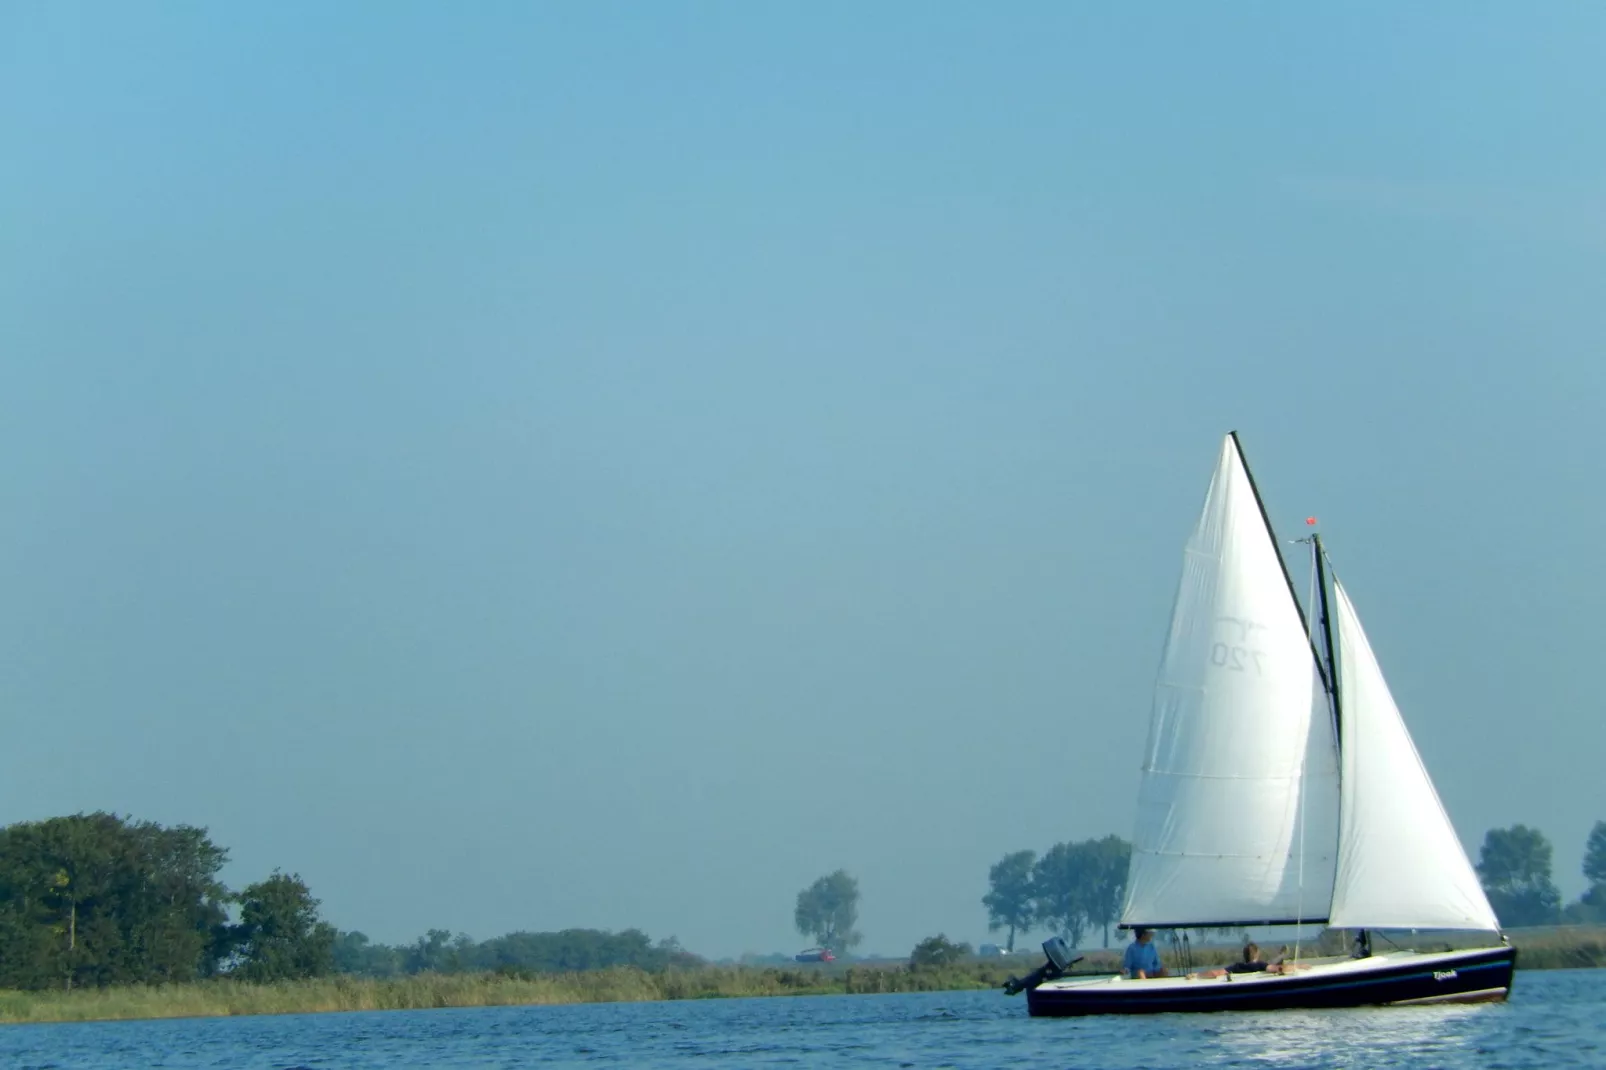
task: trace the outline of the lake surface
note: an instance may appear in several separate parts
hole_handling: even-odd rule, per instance
[[[1512,1000],[1498,1005],[1115,1018],[1029,1019],[1022,998],[987,992],[701,1001],[18,1026],[0,1026],[0,1066],[17,1070],[105,1070],[131,1068],[274,1070],[340,1068],[687,1067],[843,1067],[1068,1068],[1333,1067],[1549,1068],[1606,1066],[1606,974],[1605,970],[1519,972]]]

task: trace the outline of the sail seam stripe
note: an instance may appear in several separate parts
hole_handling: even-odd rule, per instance
[[[1154,768],[1145,768],[1142,772],[1181,779],[1218,780],[1252,781],[1270,783],[1291,782],[1300,778],[1296,776],[1280,776],[1282,777],[1197,773],[1173,771]]]
[[[1141,851],[1137,853],[1150,857],[1185,858],[1212,860],[1264,860],[1269,856],[1263,855],[1215,853],[1197,852],[1152,851]],[[1385,926],[1369,926],[1376,928],[1381,928]],[[1325,858],[1330,856],[1324,855],[1319,857]]]
[[[1245,926],[1324,924],[1329,920],[1325,917],[1308,918],[1265,919],[1257,918],[1220,921],[1209,920],[1178,922],[1120,922],[1116,928],[1128,930],[1138,928],[1164,929],[1201,928],[1219,928]]]

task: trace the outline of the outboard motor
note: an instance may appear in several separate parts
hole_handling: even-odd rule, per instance
[[[1064,976],[1071,966],[1083,960],[1081,956],[1072,957],[1070,949],[1061,937],[1055,936],[1044,942],[1042,948],[1048,960],[1045,964],[1023,978],[1010,977],[1003,986],[1004,994],[1011,995],[1032,989],[1045,982]]]

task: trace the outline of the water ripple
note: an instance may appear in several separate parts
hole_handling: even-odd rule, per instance
[[[1523,972],[1510,1002],[1499,1005],[1044,1020],[1029,1019],[1023,1001],[983,992],[506,1008],[0,1027],[0,1066],[32,1070],[119,1070],[134,1066],[182,1070],[354,1070],[631,1066],[660,1070],[697,1067],[948,1067],[957,1070],[992,1070],[1005,1066],[1123,1070],[1212,1070],[1216,1068],[1351,1070],[1404,1066],[1429,1070],[1548,1070],[1606,1065],[1606,970]]]

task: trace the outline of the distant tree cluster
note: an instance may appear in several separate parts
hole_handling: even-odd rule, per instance
[[[1585,923],[1606,923],[1606,821],[1597,821],[1587,839],[1582,869],[1589,886],[1580,899],[1563,907],[1561,895],[1552,879],[1552,845],[1541,832],[1521,824],[1487,831],[1476,868],[1490,903],[1503,927],[1554,925],[1562,922]]]
[[[1597,821],[1588,837],[1583,865],[1583,874],[1590,885],[1578,902],[1568,907],[1572,921],[1606,923],[1606,821]]]
[[[655,944],[645,933],[631,928],[617,933],[575,928],[558,932],[516,932],[477,943],[465,933],[454,936],[447,930],[431,929],[411,945],[393,946],[372,942],[362,932],[341,932],[334,942],[333,955],[336,971],[372,977],[385,977],[423,973],[498,972],[508,974],[574,972],[630,965],[648,971],[704,965],[704,960],[684,950],[672,936]]]
[[[205,829],[134,821],[105,812],[13,824],[0,830],[0,988],[33,989],[179,982],[223,974],[258,980],[313,976],[329,971],[335,930],[317,918],[318,902],[298,876],[278,873],[235,894],[217,879],[228,852],[210,841]],[[240,907],[240,921],[230,922],[230,907]]]
[[[299,876],[275,873],[267,879],[247,887],[234,898],[240,907],[240,923],[225,927],[223,942],[226,964],[231,975],[256,983],[321,976],[333,971],[333,948],[336,936],[334,927],[318,918],[319,903]]]
[[[1125,892],[1131,844],[1117,836],[1111,834],[1102,838],[1054,845],[1040,859],[1031,849],[1008,854],[989,870],[990,891],[981,899],[989,914],[989,931],[1008,930],[1007,949],[1013,952],[1016,934],[1042,924],[1076,947],[1089,929],[1102,927],[1104,946],[1109,947],[1109,926],[1117,919]]]
[[[794,916],[795,924],[800,933],[811,938],[821,947],[836,952],[848,951],[862,941],[856,929],[859,894],[857,880],[842,869],[818,879],[798,894]]]
[[[942,967],[963,961],[973,953],[969,943],[950,941],[944,933],[921,941],[916,945],[911,954],[910,963],[911,969]]]

